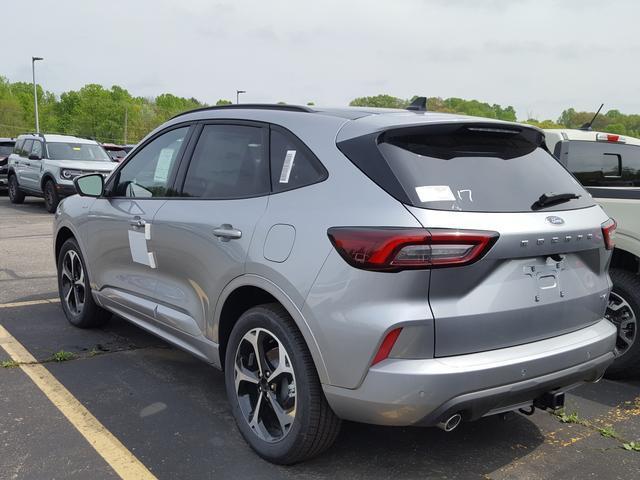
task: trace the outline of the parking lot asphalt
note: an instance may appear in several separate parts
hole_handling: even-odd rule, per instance
[[[320,457],[294,467],[278,467],[263,461],[250,450],[236,429],[225,396],[223,374],[213,368],[116,317],[99,330],[79,330],[68,324],[56,300],[57,292],[54,261],[52,257],[51,218],[38,199],[27,199],[24,205],[11,205],[6,196],[0,196],[0,325],[20,344],[135,457],[159,479],[293,478],[314,479],[514,478],[551,479],[585,478],[640,479],[640,453],[623,449],[625,442],[640,442],[640,380],[617,382],[606,380],[579,388],[569,393],[564,417],[540,411],[529,417],[519,414],[491,417],[465,424],[449,434],[434,428],[392,428],[346,423],[335,445]],[[119,478],[113,468],[25,372],[29,365],[16,366],[4,349],[0,350],[0,479]],[[51,359],[59,351],[72,352],[71,359],[60,363]]]

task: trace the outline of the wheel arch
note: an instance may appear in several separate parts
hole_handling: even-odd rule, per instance
[[[321,383],[329,383],[329,378],[325,363],[315,338],[301,312],[287,294],[275,284],[265,278],[252,274],[247,274],[236,278],[227,285],[220,296],[216,306],[212,331],[213,340],[217,342],[219,347],[220,364],[223,368],[227,343],[232,329],[241,314],[250,308],[259,304],[277,302],[289,313],[304,338],[313,359]]]
[[[640,258],[633,253],[625,249],[616,246],[613,252],[610,267],[628,271],[633,273],[640,274]]]
[[[55,178],[52,173],[48,172],[46,172],[42,177],[40,181],[40,188],[43,193],[44,191],[44,187],[47,181],[51,180],[54,184],[55,187],[56,182]]]

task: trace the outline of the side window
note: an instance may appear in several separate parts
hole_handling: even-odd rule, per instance
[[[276,193],[297,188],[319,182],[325,179],[327,175],[326,171],[319,161],[303,143],[291,134],[272,127],[271,134],[271,145],[270,149],[272,190]]]
[[[637,187],[640,187],[640,146],[634,145],[626,145],[625,152],[622,158],[622,175],[625,185]]]
[[[619,146],[605,143],[582,141],[570,141],[566,152],[567,158],[567,165],[569,169],[578,179],[585,186],[614,186],[619,185],[623,182],[621,178],[622,172],[622,153]]]
[[[39,141],[34,141],[33,144],[30,155],[31,154],[36,155],[38,155],[38,157],[42,158],[42,150],[43,152],[42,143]]]
[[[22,149],[22,155],[20,156],[27,157],[28,157],[31,151],[33,140],[29,139],[27,139],[24,144],[23,148]]]
[[[266,151],[266,129],[252,126],[212,124],[204,126],[193,153],[185,179],[182,191],[182,196],[203,198],[220,199],[245,198],[269,193],[269,175]]]
[[[126,163],[116,176],[112,190],[112,196],[145,198],[173,196],[169,182],[172,172],[176,165],[176,161],[186,138],[189,127],[182,127],[170,131],[163,134],[153,140],[139,151]]]
[[[24,139],[21,139],[17,141],[14,147],[13,153],[17,155],[22,155],[22,148],[24,144]]]

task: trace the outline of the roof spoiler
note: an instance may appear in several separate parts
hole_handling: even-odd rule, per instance
[[[406,110],[413,111],[422,112],[427,111],[427,98],[425,97],[416,97],[406,109]]]

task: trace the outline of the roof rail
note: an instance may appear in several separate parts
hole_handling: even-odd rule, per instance
[[[203,107],[190,110],[180,113],[170,119],[174,119],[183,115],[196,112],[213,110],[236,109],[278,110],[295,112],[312,113],[317,111],[306,106],[279,104],[246,104],[237,104]]]

